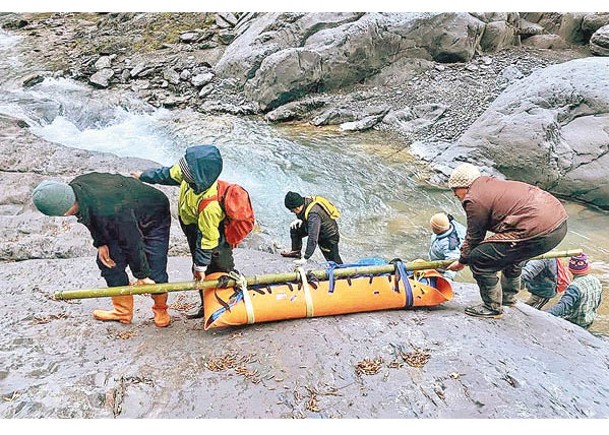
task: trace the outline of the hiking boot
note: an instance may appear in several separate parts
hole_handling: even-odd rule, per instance
[[[465,308],[465,313],[470,316],[486,318],[494,318],[498,319],[502,317],[503,313],[497,310],[493,310],[489,308],[484,304],[477,305],[471,306]]]
[[[301,252],[296,250],[291,250],[293,251],[282,251],[281,254],[284,257],[301,259]]]
[[[543,306],[545,306],[549,300],[549,298],[545,298],[532,294],[526,302],[526,304],[531,306],[536,309],[541,310]]]

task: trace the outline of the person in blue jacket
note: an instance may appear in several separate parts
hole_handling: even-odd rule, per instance
[[[454,219],[452,215],[441,212],[433,215],[430,220],[430,226],[433,233],[431,237],[429,252],[429,258],[433,261],[435,260],[458,259],[460,255],[460,249],[465,237],[466,228]],[[446,278],[454,279],[457,273],[453,271],[441,271]]]

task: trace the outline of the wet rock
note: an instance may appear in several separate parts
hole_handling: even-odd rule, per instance
[[[44,77],[40,74],[31,74],[22,79],[22,84],[25,88],[33,86],[40,83],[44,81]]]
[[[374,115],[368,116],[364,118],[353,122],[349,122],[340,124],[340,130],[345,131],[364,131],[369,129],[373,127],[383,120],[384,114],[380,115]]]

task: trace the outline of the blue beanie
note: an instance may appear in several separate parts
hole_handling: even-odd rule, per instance
[[[63,216],[73,206],[76,201],[75,195],[72,187],[67,184],[53,181],[43,181],[34,189],[32,195],[33,201],[38,210],[44,214],[50,216]]]

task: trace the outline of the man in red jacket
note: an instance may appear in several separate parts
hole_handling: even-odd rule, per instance
[[[467,233],[461,249],[461,257],[446,269],[457,271],[462,270],[465,265],[469,266],[478,285],[483,303],[465,308],[466,314],[477,317],[500,318],[503,313],[502,305],[514,305],[520,286],[520,278],[522,267],[524,261],[553,249],[563,240],[567,231],[567,214],[562,204],[552,195],[535,186],[516,181],[509,181],[481,175],[479,169],[467,162],[456,167],[449,179],[448,183],[454,194],[461,202],[467,217]],[[487,231],[494,233],[491,237],[486,238]],[[501,278],[497,277],[500,270]]]

